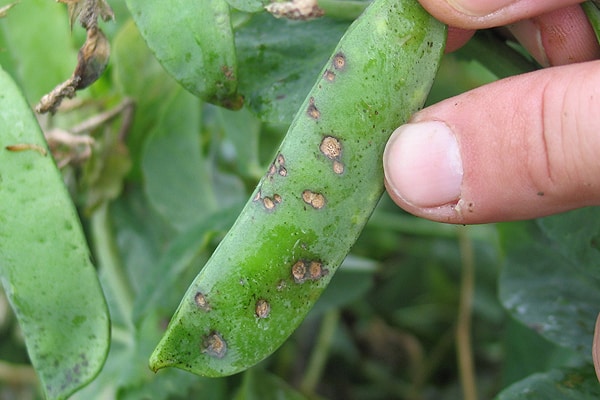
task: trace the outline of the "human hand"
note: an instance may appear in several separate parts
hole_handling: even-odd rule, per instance
[[[384,156],[384,167],[388,192],[398,205],[415,215],[441,222],[469,224],[534,218],[591,205],[600,205],[600,120],[596,115],[600,105],[600,61],[590,61],[600,57],[600,47],[585,15],[575,0],[420,0],[423,6],[438,19],[450,25],[447,49],[451,51],[461,46],[471,37],[475,29],[507,25],[514,35],[542,65],[553,67],[501,80],[435,104],[415,114],[409,123],[398,128],[389,140]]]

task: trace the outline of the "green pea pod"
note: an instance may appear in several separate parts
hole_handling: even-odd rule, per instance
[[[230,19],[230,11],[228,3],[224,0],[127,0],[126,3],[143,37],[158,60],[172,77],[186,89],[203,100],[231,109],[239,109],[243,103],[243,99],[237,92],[237,60],[235,52],[234,39]]]
[[[426,13],[416,0],[375,0],[345,33],[294,120],[273,162],[234,225],[187,291],[164,336],[151,356],[150,367],[155,370],[172,365],[205,376],[224,376],[239,372],[262,360],[278,348],[303,320],[356,240],[383,192],[382,154],[389,135],[423,105],[435,76],[442,55],[446,33],[445,27]]]
[[[63,399],[93,379],[101,369],[108,351],[110,333],[108,311],[79,220],[61,176],[47,150],[43,135],[29,106],[10,77],[0,68],[0,170],[0,280],[17,317],[24,335],[30,359],[40,379],[48,399]]]

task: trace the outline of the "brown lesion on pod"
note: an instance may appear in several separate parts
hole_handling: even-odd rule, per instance
[[[262,318],[266,318],[269,316],[271,307],[268,301],[264,299],[260,299],[256,302],[255,309],[255,315],[259,318],[264,319]]]
[[[201,345],[201,352],[208,355],[219,359],[224,357],[227,351],[227,343],[219,333],[213,330],[211,333],[203,337]]]
[[[194,301],[197,307],[202,310],[207,312],[211,310],[211,308],[209,304],[205,294],[201,292],[197,292],[194,297]]]
[[[323,194],[306,189],[302,193],[302,198],[304,202],[310,205],[315,209],[319,209],[323,208],[326,204],[326,200]]]
[[[327,275],[328,271],[328,270],[323,268],[322,263],[318,261],[311,261],[308,268],[308,276],[310,280],[317,280],[326,275]]]
[[[314,97],[310,97],[309,101],[309,105],[307,109],[307,115],[311,118],[317,121],[320,117],[320,112],[316,106]]]
[[[268,172],[267,173],[268,176],[271,177],[277,173],[277,168],[275,164],[276,163],[272,163],[269,168]]]
[[[342,162],[335,160],[333,163],[333,169],[334,173],[339,174],[337,175],[343,174],[343,173],[345,169],[344,165]]]
[[[318,280],[324,276],[326,276],[329,272],[325,267],[324,269],[322,262],[317,260],[298,260],[292,267],[292,276],[295,282],[299,284],[304,282],[308,280],[310,281],[314,281]]]
[[[329,69],[328,69],[324,72],[323,77],[324,79],[329,82],[334,82],[336,77],[336,76],[335,72]]]
[[[278,166],[284,166],[285,164],[285,158],[283,154],[279,153],[276,158],[276,162]]]
[[[344,69],[346,65],[346,60],[345,56],[343,52],[339,52],[334,55],[332,62],[333,68],[339,71],[340,71]]]
[[[273,210],[276,206],[282,202],[282,196],[276,193],[271,197],[267,197],[269,196],[263,198],[263,203],[264,207],[268,210]]]
[[[342,146],[340,140],[332,136],[325,136],[322,140],[320,146],[320,150],[326,157],[330,159],[335,160],[340,158],[342,153]]]
[[[337,138],[333,136],[328,135],[328,136],[323,137],[319,147],[320,151],[324,156],[333,161],[332,169],[335,173],[339,175],[343,173],[345,169],[344,164],[340,161],[342,156],[342,146],[341,141]]]
[[[304,282],[306,278],[305,278],[307,271],[307,267],[304,260],[299,260],[293,265],[291,270],[292,272],[292,276],[294,280],[296,283],[300,283]]]
[[[276,207],[277,203],[273,198],[267,196],[262,199],[263,206],[268,210],[272,210]]]
[[[287,170],[285,166],[285,158],[283,154],[279,153],[273,162],[269,167],[269,169],[267,173],[267,178],[272,179],[276,174],[283,177],[287,176]]]
[[[254,197],[253,197],[252,201],[256,202],[260,202],[266,210],[271,211],[275,209],[277,205],[282,202],[282,196],[276,193],[271,196],[262,196],[261,190],[258,190]]]

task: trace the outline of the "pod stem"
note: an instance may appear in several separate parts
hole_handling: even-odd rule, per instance
[[[474,267],[474,254],[472,242],[469,236],[467,227],[462,226],[458,228],[458,237],[462,263],[460,299],[456,332],[456,340],[458,363],[464,400],[477,400],[477,395],[476,380],[474,368],[473,352],[471,346],[471,333],[472,303],[474,291],[475,272]]]
[[[340,317],[340,313],[338,309],[333,309],[325,313],[322,319],[319,334],[315,345],[309,360],[306,372],[300,385],[300,390],[307,395],[313,393],[318,383],[324,369],[329,351]]]
[[[33,385],[39,385],[39,380],[33,367],[29,365],[22,365],[14,364],[4,361],[0,361],[0,381],[7,384],[16,386]]]
[[[111,292],[110,297],[114,300],[110,303],[114,304],[118,314],[122,316],[125,324],[132,331],[134,330],[132,319],[132,313],[134,297],[134,293],[133,289],[129,283],[129,279],[126,275],[115,241],[108,211],[108,203],[105,202],[98,207],[91,217],[91,233],[94,252],[99,268],[100,279],[106,283],[102,285],[105,291],[110,290]],[[116,313],[111,309],[111,316]],[[115,327],[113,323],[113,331]]]

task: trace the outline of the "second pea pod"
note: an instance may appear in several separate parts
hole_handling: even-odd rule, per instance
[[[154,370],[172,366],[207,376],[226,376],[242,371],[267,357],[289,337],[311,309],[358,237],[383,192],[382,153],[390,134],[424,104],[438,68],[445,42],[446,27],[431,17],[415,0],[375,0],[345,33],[295,117],[284,140],[265,174],[234,225],[186,292],[166,332],[151,357],[150,366]]]

